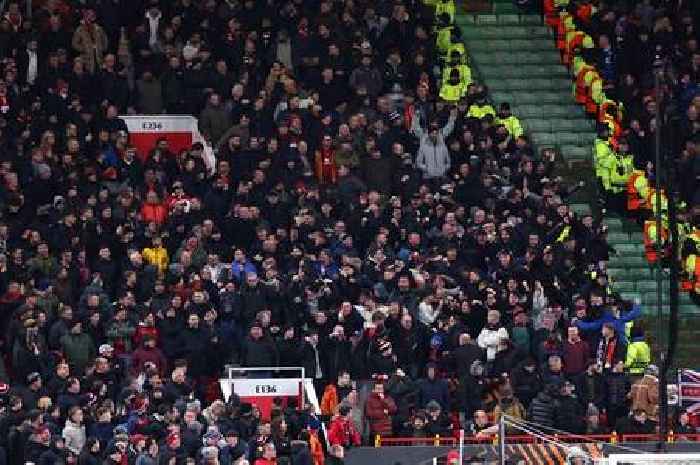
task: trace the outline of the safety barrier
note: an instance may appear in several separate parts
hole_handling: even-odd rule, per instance
[[[659,434],[620,434],[616,432],[608,434],[580,435],[552,435],[557,441],[571,444],[578,443],[585,443],[600,442],[612,444],[638,442],[659,442]],[[455,446],[459,444],[459,439],[452,436],[443,436],[437,435],[429,437],[384,437],[376,434],[373,447],[412,446]],[[531,435],[506,435],[506,444],[537,444],[545,442],[543,438]],[[700,434],[692,433],[676,433],[669,431],[665,441],[669,443],[678,442],[700,442]],[[498,435],[486,435],[482,436],[465,436],[464,445],[470,444],[474,445],[483,444],[498,444]]]

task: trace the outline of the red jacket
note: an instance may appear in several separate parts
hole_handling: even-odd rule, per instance
[[[152,336],[156,341],[156,345],[160,344],[159,343],[159,331],[157,327],[151,327],[142,325],[138,325],[136,331],[132,339],[135,347],[141,346],[145,336]]]
[[[392,426],[391,415],[395,414],[397,410],[396,404],[392,398],[385,394],[382,399],[376,393],[372,393],[368,398],[365,407],[365,414],[370,424],[370,430],[373,435],[379,434],[383,436],[392,435]]]
[[[315,168],[317,177],[320,184],[333,184],[336,182],[337,174],[337,167],[335,161],[335,151],[332,149],[326,149],[322,148],[316,151],[315,158]]]
[[[162,225],[167,220],[169,211],[165,205],[160,203],[158,204],[144,203],[141,210],[141,214],[142,218],[145,223],[150,223],[152,222],[158,225]]]
[[[144,347],[140,347],[134,351],[132,356],[131,365],[132,373],[136,374],[140,373],[147,362],[150,362],[156,365],[160,374],[165,375],[167,368],[167,361],[161,350],[157,348],[149,349]]]
[[[341,445],[345,447],[350,445],[355,446],[359,446],[361,443],[361,438],[352,421],[349,420],[345,417],[338,415],[331,421],[328,433],[328,440],[331,445]]]
[[[275,459],[258,458],[254,463],[254,465],[277,465],[277,463],[276,459]]]

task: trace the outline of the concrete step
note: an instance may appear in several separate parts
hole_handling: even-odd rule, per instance
[[[558,52],[554,51],[547,52],[543,51],[537,52],[524,52],[520,53],[506,52],[500,52],[476,51],[470,53],[471,57],[471,61],[477,64],[477,66],[486,65],[508,65],[512,66],[527,65],[555,65],[559,63],[559,56]],[[557,90],[571,91],[571,85],[563,87],[555,89]]]
[[[557,91],[537,90],[533,89],[529,92],[519,92],[497,91],[492,90],[491,95],[494,100],[498,103],[503,102],[508,102],[512,104],[524,105],[533,104],[571,104],[572,101],[570,92]]]
[[[458,15],[455,19],[455,23],[461,26],[486,25],[492,25],[496,24],[503,25],[531,25],[538,26],[543,25],[543,21],[541,15],[513,14],[505,14],[472,14]]]
[[[461,26],[462,34],[467,44],[471,41],[518,39],[530,39],[549,38],[553,40],[554,36],[551,30],[545,26],[535,25],[525,25],[511,26],[494,24],[496,25],[467,25]]]
[[[510,79],[517,78],[527,79],[531,78],[536,79],[540,79],[544,78],[551,79],[568,79],[568,70],[562,65],[555,64],[551,65],[546,64],[542,65],[534,64],[536,65],[523,65],[515,67],[504,65],[483,65],[478,68],[485,79],[494,78],[506,78]]]

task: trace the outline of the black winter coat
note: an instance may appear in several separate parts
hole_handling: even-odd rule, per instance
[[[209,333],[201,328],[196,329],[186,328],[182,333],[183,350],[188,362],[188,370],[191,376],[196,377],[205,374],[206,365],[208,364],[207,355],[209,343],[208,339]]]
[[[531,373],[524,368],[525,364],[523,363],[513,370],[512,381],[515,395],[520,400],[523,405],[527,408],[538,393],[542,390],[543,386],[542,378],[538,370],[536,369]]]
[[[627,400],[627,395],[630,391],[631,385],[629,378],[625,373],[608,373],[604,379],[605,403],[606,407],[610,408],[614,406],[623,406]]]
[[[471,367],[474,361],[478,360],[485,361],[485,353],[477,344],[467,344],[456,348],[453,352],[453,358],[457,374],[460,378],[464,376],[469,375]]]
[[[555,425],[558,429],[572,433],[581,433],[584,425],[583,419],[584,413],[582,405],[576,397],[570,396],[562,396],[554,401],[555,411]]]
[[[528,410],[528,419],[533,423],[544,426],[553,427],[555,423],[555,405],[554,398],[542,390],[532,401]]]
[[[256,341],[250,337],[246,338],[242,347],[241,362],[243,366],[250,367],[259,367],[278,366],[278,362],[279,358],[276,345],[270,338],[264,336]]]

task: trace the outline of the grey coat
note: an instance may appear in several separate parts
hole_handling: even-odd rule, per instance
[[[416,161],[416,165],[423,173],[424,178],[429,179],[440,178],[446,176],[451,166],[451,161],[448,148],[444,140],[453,132],[455,120],[451,115],[446,125],[439,130],[437,140],[433,143],[427,132],[422,129],[417,117],[413,117],[412,127],[412,131],[416,137],[420,138],[420,145],[417,154]]]

